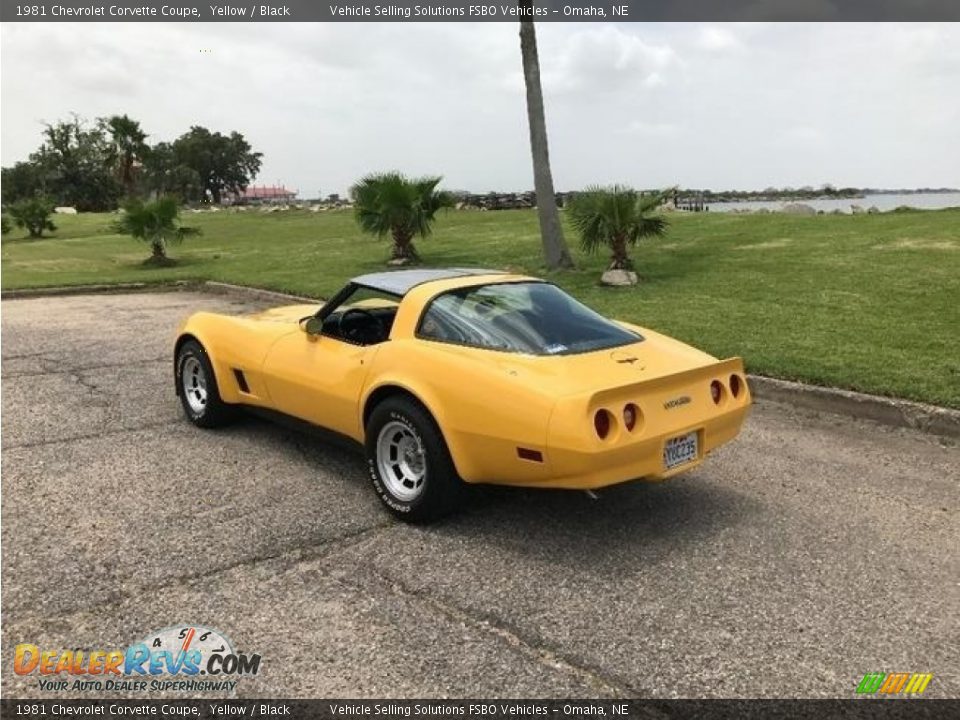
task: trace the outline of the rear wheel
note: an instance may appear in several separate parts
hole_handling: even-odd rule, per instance
[[[176,356],[176,376],[177,390],[185,414],[192,423],[202,428],[212,428],[224,425],[231,421],[234,415],[234,407],[221,400],[212,366],[205,350],[197,341],[189,340],[182,345]]]
[[[369,471],[375,492],[387,508],[403,521],[414,523],[425,523],[438,519],[454,510],[462,500],[463,484],[457,473],[442,435],[434,420],[421,405],[406,397],[391,397],[380,403],[373,411],[367,424],[365,445]]]

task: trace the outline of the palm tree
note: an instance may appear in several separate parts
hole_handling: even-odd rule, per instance
[[[120,218],[114,224],[114,231],[150,243],[152,254],[146,263],[158,265],[171,264],[165,252],[169,243],[182,241],[187,236],[200,234],[199,229],[180,225],[178,201],[172,197],[166,196],[151,202],[145,203],[138,199],[132,199],[128,201]]]
[[[24,199],[9,206],[10,216],[16,226],[27,230],[30,238],[41,238],[44,231],[56,231],[56,227],[49,217],[54,212],[54,202],[43,196],[38,195],[31,198]],[[9,232],[9,227],[3,233]],[[4,220],[9,222],[5,215]]]
[[[113,146],[113,159],[117,176],[124,188],[127,197],[134,195],[135,183],[135,174],[134,169],[135,163],[144,157],[148,149],[145,141],[147,136],[142,130],[139,123],[125,115],[120,116],[116,115],[106,119],[106,126],[109,132]]]
[[[611,249],[611,264],[607,270],[632,270],[633,264],[628,255],[628,246],[634,246],[642,237],[663,236],[668,222],[660,215],[651,215],[663,202],[666,193],[643,195],[628,187],[616,185],[610,187],[592,186],[574,196],[567,205],[567,213],[573,226],[579,232],[582,248],[588,252],[596,252],[603,246]]]
[[[525,83],[532,160],[543,251],[548,269],[573,268],[573,263],[564,236],[555,199],[555,194],[549,160],[549,153],[535,29],[533,20],[520,20],[521,52]],[[533,17],[533,0],[518,0],[518,6],[522,17]]]
[[[389,235],[393,241],[391,264],[405,264],[418,261],[419,256],[413,244],[413,237],[428,237],[437,212],[442,208],[453,206],[452,197],[447,193],[436,189],[441,180],[440,176],[409,179],[397,171],[367,175],[349,190],[355,205],[355,217],[362,230],[382,238]]]

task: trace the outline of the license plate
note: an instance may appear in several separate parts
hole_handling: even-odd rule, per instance
[[[670,439],[665,443],[663,454],[663,458],[665,469],[670,469],[683,464],[696,460],[698,457],[698,432],[692,432],[686,435]]]

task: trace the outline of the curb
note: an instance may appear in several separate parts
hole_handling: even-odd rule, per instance
[[[168,292],[202,288],[202,283],[197,281],[180,280],[156,283],[136,283],[102,284],[45,287],[20,289],[0,290],[0,299],[11,299],[88,294],[120,294],[138,292]]]
[[[216,294],[242,296],[248,299],[253,299],[269,301],[277,301],[315,304],[324,302],[320,299],[290,294],[258,288],[214,281],[207,281],[198,286],[199,290]]]
[[[786,403],[797,407],[866,419],[889,426],[908,428],[931,434],[960,439],[960,411],[907,400],[873,395],[847,390],[811,385],[752,374],[748,376],[752,393],[758,399]],[[107,284],[10,290],[0,292],[0,298],[9,299],[93,293],[170,292],[189,289],[271,302],[320,303],[321,299],[214,281],[175,281],[161,284],[133,283],[111,285]]]
[[[320,303],[324,300],[258,288],[214,281],[199,281],[182,280],[157,283],[132,283],[77,285],[5,290],[0,291],[0,299],[11,299],[92,294],[120,294],[142,292],[170,292],[186,290],[192,290],[217,294],[242,296],[247,299],[305,303]]]
[[[755,375],[748,375],[751,392],[759,399],[781,402],[808,409],[852,416],[892,426],[909,428],[933,434],[960,439],[960,411],[907,400],[873,395],[846,390],[811,385]]]

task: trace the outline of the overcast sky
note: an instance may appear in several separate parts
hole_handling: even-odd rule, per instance
[[[258,183],[283,183],[307,197],[343,191],[369,170],[399,169],[410,174],[443,174],[447,189],[522,190],[532,186],[518,35],[516,23],[215,24],[17,23],[0,28],[2,63],[2,165],[22,160],[39,145],[42,123],[77,113],[88,118],[124,112],[139,120],[152,142],[173,139],[192,125],[242,133],[265,157]],[[960,186],[960,24],[590,24],[544,23],[538,29],[555,184],[561,191],[615,181],[646,188],[673,185],[719,189],[832,184],[877,187]]]

